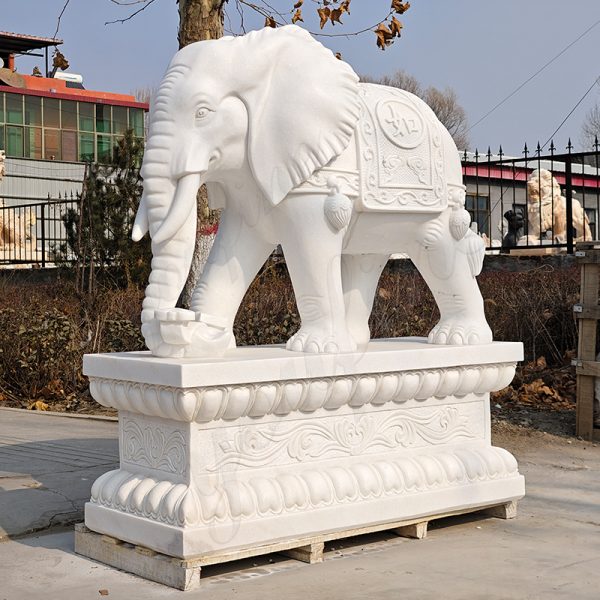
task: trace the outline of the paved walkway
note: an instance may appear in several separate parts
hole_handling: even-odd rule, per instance
[[[89,499],[91,486],[95,479],[105,472],[118,466],[117,422],[111,421],[49,415],[41,412],[0,409],[0,539],[7,535],[13,536],[48,528],[49,526],[75,522],[81,520],[84,503]],[[0,600],[2,593],[0,584]]]
[[[426,540],[408,540],[383,534],[330,544],[322,565],[308,565],[274,555],[205,569],[202,589],[185,594],[112,569],[73,554],[73,530],[26,536],[0,543],[0,600],[81,600],[107,597],[122,600],[179,598],[221,600],[319,599],[328,600],[382,599],[433,600],[560,599],[595,600],[599,597],[600,549],[600,447],[516,429],[497,436],[495,443],[515,452],[527,482],[527,497],[520,503],[518,519],[510,521],[465,517],[449,519],[431,531]],[[111,467],[116,458],[116,423],[111,423],[32,415],[10,415],[0,410],[0,468],[5,471],[0,487],[0,524],[9,531],[15,519],[38,526],[72,516],[80,509],[94,477]],[[65,512],[53,517],[53,511],[62,506]]]

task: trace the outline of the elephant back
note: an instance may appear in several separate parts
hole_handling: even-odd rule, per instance
[[[371,84],[361,84],[359,92],[361,111],[356,133],[357,164],[360,175],[359,192],[355,206],[358,211],[409,212],[438,212],[446,208],[448,203],[446,176],[448,145],[445,138],[449,136],[430,108],[414,95],[396,88]]]

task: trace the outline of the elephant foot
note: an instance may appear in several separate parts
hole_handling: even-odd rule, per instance
[[[286,345],[287,350],[296,352],[315,353],[323,353],[332,354],[344,352],[354,352],[357,348],[356,344],[348,332],[344,331],[332,333],[333,332],[326,333],[325,329],[314,326],[303,326],[296,334],[289,339]]]
[[[428,343],[433,344],[464,345],[474,345],[491,343],[493,338],[491,330],[484,319],[471,319],[467,317],[441,320],[433,329],[428,336]]]
[[[182,309],[155,310],[154,318],[142,325],[142,333],[148,347],[153,355],[161,357],[178,358],[192,358],[221,356],[226,350],[235,347],[235,340],[232,331],[218,318]]]

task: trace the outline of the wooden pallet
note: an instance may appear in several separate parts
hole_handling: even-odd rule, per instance
[[[164,555],[144,547],[133,545],[118,539],[91,531],[83,524],[75,524],[75,551],[87,557],[156,582],[185,591],[195,589],[199,587],[202,567],[230,562],[252,557],[274,553],[282,554],[294,559],[311,564],[320,563],[324,558],[324,546],[326,542],[389,530],[399,536],[421,540],[427,536],[428,524],[432,521],[467,513],[477,513],[497,518],[508,519],[515,518],[517,513],[517,501],[512,501],[499,505],[470,508],[415,519],[389,523],[384,523],[271,543],[261,546],[223,552],[215,552],[185,560]]]
[[[596,361],[597,323],[600,318],[600,307],[598,302],[600,278],[600,242],[581,242],[576,245],[576,256],[581,267],[581,284],[580,303],[574,306],[574,313],[579,322],[578,356],[573,363],[576,368],[577,385],[576,430],[577,435],[586,440],[600,440],[600,430],[594,427],[595,377],[600,377],[600,362]]]

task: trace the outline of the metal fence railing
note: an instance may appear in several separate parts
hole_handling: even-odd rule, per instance
[[[489,151],[485,154],[465,152],[462,157],[463,177],[467,189],[466,206],[471,215],[473,229],[484,239],[489,252],[515,253],[565,251],[572,253],[577,241],[594,241],[600,239],[600,144],[596,141],[591,152],[574,152],[570,141],[565,152],[558,153],[553,143],[545,154],[539,146],[533,153],[525,146],[522,157],[507,157],[501,150],[495,155]],[[69,248],[63,216],[71,209],[79,213],[79,193],[70,192],[67,196],[50,198],[46,201],[20,201],[15,196],[4,196],[7,205],[0,204],[0,266],[32,266],[47,267],[71,261],[75,258]]]
[[[47,267],[70,261],[74,258],[68,247],[67,238],[67,232],[64,224],[63,217],[69,209],[78,210],[79,202],[77,198],[72,197],[68,199],[50,199],[45,202],[40,202],[6,206],[0,206],[0,265],[14,265]]]
[[[600,197],[600,146],[596,140],[593,151],[574,153],[570,141],[566,152],[558,153],[553,143],[545,155],[539,145],[533,153],[525,146],[522,158],[506,157],[501,148],[498,154],[463,153],[463,175],[467,190],[466,207],[472,218],[472,227],[485,239],[488,249],[509,253],[518,250],[560,249],[573,253],[575,242],[597,240],[599,235]]]

